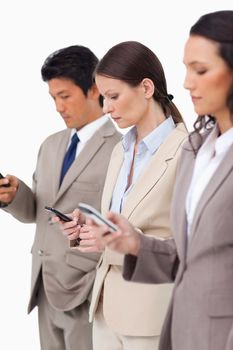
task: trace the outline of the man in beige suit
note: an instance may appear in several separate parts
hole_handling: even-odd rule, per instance
[[[120,140],[120,135],[107,116],[103,116],[102,105],[102,100],[92,77],[97,61],[96,57],[88,48],[81,46],[71,46],[55,52],[47,58],[42,68],[42,77],[48,84],[50,94],[54,100],[58,112],[65,121],[67,129],[50,136],[44,141],[40,148],[35,172],[33,176],[33,188],[29,188],[25,183],[14,176],[7,176],[10,187],[2,187],[0,194],[1,207],[5,206],[5,210],[22,222],[36,222],[36,234],[32,250],[32,272],[31,295],[28,308],[29,313],[37,304],[38,308],[41,350],[92,350],[92,327],[88,320],[88,309],[95,273],[96,262],[99,258],[99,253],[83,254],[77,250],[71,251],[68,246],[67,241],[61,234],[56,224],[51,223],[51,215],[44,210],[45,205],[55,207],[63,212],[70,212],[78,201],[86,202],[100,210],[100,202],[108,164],[113,147]],[[75,159],[62,179],[61,172],[64,156],[68,148],[72,135],[77,135],[79,140],[75,154]]]

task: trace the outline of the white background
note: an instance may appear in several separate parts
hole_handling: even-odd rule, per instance
[[[41,80],[40,69],[46,57],[52,52],[60,48],[75,44],[87,45],[100,59],[108,49],[119,42],[127,40],[137,40],[148,46],[156,53],[163,64],[167,79],[169,92],[175,96],[174,101],[180,109],[190,130],[195,117],[188,93],[183,89],[184,67],[182,62],[183,48],[191,26],[203,13],[226,9],[233,9],[232,0],[175,1],[119,0],[115,1],[107,0],[63,0],[28,0],[14,1],[8,0],[1,3],[0,18],[1,46],[0,51],[0,113],[1,117],[0,158],[0,172],[13,174],[24,180],[27,184],[31,186],[31,177],[35,167],[38,147],[47,135],[64,128],[64,124],[61,118],[56,112],[52,101],[47,92],[47,84]],[[28,317],[26,312],[29,295],[31,262],[30,251],[34,235],[34,224],[22,224],[4,212],[0,210],[0,237],[1,241],[0,266],[1,285],[0,314],[1,330],[0,347],[9,350],[17,349],[39,350],[39,344],[37,326],[37,312],[33,311]]]

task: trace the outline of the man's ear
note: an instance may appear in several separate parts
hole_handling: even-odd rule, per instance
[[[155,89],[154,84],[152,80],[148,78],[144,78],[141,83],[143,88],[144,92],[146,98],[151,98],[153,96],[154,92]]]
[[[91,87],[88,91],[88,97],[89,97],[93,99],[98,100],[100,95],[99,91],[96,84],[94,82],[93,85]]]

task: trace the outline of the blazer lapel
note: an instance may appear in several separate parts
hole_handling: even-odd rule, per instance
[[[184,268],[186,264],[187,248],[188,244],[187,229],[186,206],[186,198],[187,194],[192,178],[196,158],[193,150],[189,142],[186,142],[184,146],[183,145],[184,150],[183,154],[180,159],[180,168],[176,182],[174,191],[171,214],[175,240],[180,261],[181,266]],[[202,137],[195,133],[191,134],[191,141],[193,145],[194,149],[198,149],[202,143],[208,135],[208,131],[206,134],[202,135]],[[181,275],[183,269],[181,267]]]
[[[187,231],[186,208],[186,198],[187,192],[191,182],[195,161],[195,156],[188,143],[186,143],[184,147],[187,149],[186,157],[181,157],[180,162],[180,172],[179,170],[174,190],[174,194],[173,196],[171,213],[173,232],[181,265],[184,267],[186,262],[187,246]]]
[[[58,190],[57,195],[55,200],[57,201],[65,192],[85,168],[86,166],[91,160],[105,141],[104,137],[111,134],[116,131],[110,121],[104,124],[89,140],[81,152],[72,164],[66,175],[63,180],[62,184]],[[57,166],[61,168],[62,163],[63,159],[61,160]],[[58,182],[60,177],[60,172],[58,176]],[[65,154],[65,152],[62,153]]]
[[[71,130],[70,129],[66,129],[61,135],[60,144],[59,142],[57,153],[58,154],[54,154],[54,156],[55,160],[53,169],[54,173],[54,180],[52,186],[53,186],[54,198],[56,198],[59,190],[60,177],[62,166],[62,165],[67,148],[67,145],[69,141],[70,137]]]
[[[137,206],[142,200],[151,190],[158,182],[165,172],[169,165],[169,161],[173,159],[175,155],[178,148],[185,138],[186,134],[183,133],[184,129],[183,128],[181,134],[179,127],[176,127],[170,134],[152,157],[149,164],[132,189],[127,198],[123,207],[122,214],[129,218],[131,214]]]
[[[190,234],[190,245],[195,235],[197,224],[198,226],[199,219],[202,213],[204,208],[207,206],[209,201],[211,200],[215,193],[219,188],[230,172],[232,171],[233,167],[232,161],[233,145],[232,145],[225,156],[221,163],[212,177],[210,181],[204,191],[201,197],[194,215],[192,226]]]
[[[116,146],[112,154],[110,163],[106,180],[102,197],[102,213],[105,214],[110,208],[112,196],[117,179],[124,159],[124,155],[122,143],[121,142],[116,145]]]

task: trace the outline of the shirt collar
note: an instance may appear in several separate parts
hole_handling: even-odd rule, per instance
[[[91,138],[91,137],[95,132],[98,129],[106,122],[109,120],[109,117],[106,115],[103,116],[87,124],[80,129],[79,130],[73,129],[72,130],[71,134],[71,138],[76,131],[78,136],[80,140],[80,141],[84,143]]]
[[[172,117],[171,116],[167,118],[164,121],[150,133],[147,135],[140,141],[139,146],[139,150],[140,152],[140,147],[146,147],[152,155],[156,151],[164,141],[165,139],[175,127],[175,124]],[[137,133],[136,127],[132,127],[123,137],[122,140],[122,144],[125,152],[126,152],[130,149],[130,145],[136,141],[136,137]]]
[[[219,128],[217,124],[213,127],[213,128],[208,136],[200,149],[200,153],[206,152],[211,153],[217,155],[226,151],[230,147],[233,142],[233,127],[228,130],[219,136]]]

